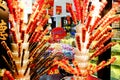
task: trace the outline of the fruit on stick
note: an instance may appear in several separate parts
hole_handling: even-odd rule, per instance
[[[84,43],[86,38],[86,34],[87,28],[83,27],[82,30],[82,42]]]
[[[79,35],[77,33],[75,36],[76,41],[76,45],[81,52],[81,40],[80,42],[81,39]]]
[[[82,14],[81,9],[81,4],[80,6],[81,2],[78,0],[73,0],[74,2],[74,3],[76,10],[77,19],[80,20],[81,20],[81,12]]]
[[[5,70],[4,73],[2,80],[15,80],[11,73],[7,70]]]
[[[71,4],[69,7],[69,11],[72,17],[72,21],[73,19],[74,24],[77,24],[77,18],[74,11],[73,10]]]
[[[99,21],[101,17],[100,15],[99,15],[95,17],[94,23],[91,22],[90,26],[90,30],[89,31],[91,35],[93,31],[98,25],[97,24]]]
[[[112,27],[108,26],[107,25],[107,29],[106,27],[98,36],[96,36],[94,40],[96,40],[96,41],[100,39],[102,36],[102,35],[106,34],[106,33],[111,31],[112,29]]]
[[[94,56],[90,58],[96,57],[104,52],[111,47],[117,44],[116,42],[111,42],[104,47],[99,49],[99,51],[94,52],[92,56]]]
[[[104,43],[108,40],[113,36],[113,33],[109,33],[108,31],[108,33],[102,36],[96,43],[97,44],[93,44],[95,45],[91,48],[93,49],[98,48],[96,47],[100,47],[98,46]]]

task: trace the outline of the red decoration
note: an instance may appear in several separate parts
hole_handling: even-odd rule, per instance
[[[48,0],[48,4],[52,7],[54,6],[54,0]]]
[[[64,28],[60,27],[58,27],[54,28],[51,32],[51,35],[54,40],[57,40],[62,39],[66,36],[66,32]]]
[[[59,15],[62,13],[62,6],[56,6],[56,14]]]
[[[66,12],[70,12],[70,6],[72,6],[72,4],[70,3],[66,3]]]

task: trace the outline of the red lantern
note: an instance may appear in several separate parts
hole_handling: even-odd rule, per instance
[[[62,39],[66,36],[66,32],[64,28],[60,27],[58,27],[54,28],[51,32],[51,35],[54,40],[57,40]]]

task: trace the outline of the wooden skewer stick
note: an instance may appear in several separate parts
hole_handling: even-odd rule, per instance
[[[24,73],[24,75],[26,75],[28,70],[30,67],[31,62],[29,62],[26,69]]]
[[[108,44],[100,50],[98,50],[100,51],[93,56],[96,57],[104,52],[111,47],[117,44],[116,42],[111,42]]]
[[[13,61],[13,56],[11,51],[7,45],[5,41],[2,41],[1,43],[6,50],[9,57],[10,57],[11,61]]]
[[[45,40],[40,43],[42,44],[39,44],[36,48],[35,47],[33,51],[31,51],[29,58],[29,60],[32,56],[33,58],[33,56],[39,49],[40,48],[48,41],[46,40]]]
[[[21,55],[22,49],[22,45],[21,40],[18,44],[18,57],[22,56]]]
[[[24,63],[22,62],[24,61],[25,49],[23,49],[22,57],[20,58],[22,58],[21,61],[21,67],[22,67]]]
[[[13,62],[15,71],[18,76],[19,74],[16,63],[15,62],[14,60]]]
[[[5,56],[2,55],[2,57],[4,60],[7,66],[10,70],[13,74],[14,72],[12,66],[11,66],[5,57]]]

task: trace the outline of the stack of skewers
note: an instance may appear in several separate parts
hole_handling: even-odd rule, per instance
[[[52,60],[56,57],[55,52],[50,54],[50,55],[43,53],[49,48],[50,44],[48,43],[48,39],[49,41],[50,37],[45,38],[44,36],[49,32],[48,28],[43,28],[47,23],[47,22],[50,17],[49,15],[45,13],[48,6],[47,0],[36,0],[34,4],[33,5],[32,13],[31,14],[28,23],[25,23],[24,20],[24,8],[25,10],[24,3],[21,1],[23,0],[6,0],[9,10],[9,15],[10,31],[10,35],[9,35],[11,39],[11,47],[9,48],[6,43],[5,41],[0,42],[7,51],[7,53],[10,58],[10,64],[7,60],[6,57],[3,56],[3,58],[8,66],[15,79],[16,80],[35,80],[40,79],[38,78],[49,70],[51,66],[50,66],[53,62]]]
[[[103,17],[102,18],[100,14],[106,5],[107,4],[107,0],[100,0],[102,1],[96,0],[73,0],[75,5],[76,13],[73,11],[72,6],[69,6],[69,11],[71,14],[73,20],[76,25],[76,32],[75,36],[76,48],[74,51],[75,51],[75,57],[73,61],[73,66],[70,65],[68,61],[65,60],[61,61],[55,61],[56,63],[54,64],[58,64],[58,65],[69,73],[73,74],[74,76],[74,80],[87,80],[87,76],[89,75],[93,75],[95,73],[99,70],[112,63],[117,59],[114,57],[107,61],[103,61],[99,64],[95,66],[89,63],[91,59],[92,59],[100,55],[108,49],[116,44],[116,42],[111,42],[106,45],[105,46],[106,41],[107,41],[114,35],[112,31],[112,28],[109,26],[112,22],[120,20],[120,15],[115,15],[116,12],[120,3],[116,2],[114,2],[112,3],[112,7],[108,13]],[[93,54],[90,54],[89,51],[91,49],[94,51]],[[76,16],[77,14],[77,18]]]

